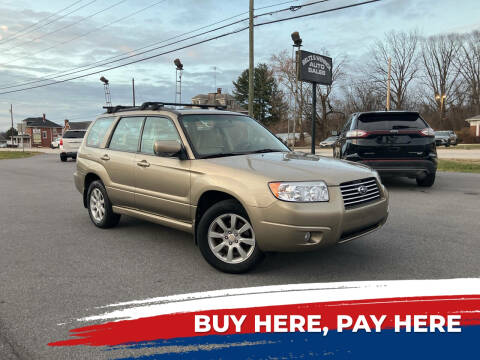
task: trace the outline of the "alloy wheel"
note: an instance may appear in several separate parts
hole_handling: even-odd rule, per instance
[[[255,235],[253,229],[248,220],[237,214],[230,213],[223,214],[214,219],[210,225],[208,231],[208,244],[213,254],[222,261],[231,264],[235,264],[243,262],[249,258],[255,249]]]
[[[105,201],[104,197],[102,193],[98,188],[94,188],[91,193],[90,198],[90,208],[92,216],[97,223],[100,223],[103,219],[105,215]]]

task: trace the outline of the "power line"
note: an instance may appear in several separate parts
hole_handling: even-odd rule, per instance
[[[136,11],[125,16],[103,25],[99,27],[93,29],[87,32],[69,39],[63,42],[60,42],[52,46],[43,49],[39,51],[32,54],[27,54],[21,57],[18,57],[11,61],[3,63],[2,65],[10,64],[31,56],[35,56],[39,54],[57,47],[71,42],[99,30],[104,29],[104,28],[119,22],[136,15],[168,0],[160,0],[143,8]]]
[[[242,15],[249,12],[244,12],[211,24],[206,26],[204,26],[188,32],[139,48],[126,53],[125,54],[133,54],[135,55],[118,58],[124,55],[118,55],[83,66],[60,72],[56,75],[55,73],[42,78],[27,82],[14,84],[9,86],[0,87],[0,90],[33,84],[55,79],[89,70],[98,67],[111,64],[120,61],[133,57],[139,56],[152,51],[158,50],[180,42],[188,40],[213,32],[217,31],[222,29],[242,22],[248,20],[247,18],[242,19],[214,29],[192,36],[161,46],[156,47],[148,50],[139,52],[140,51],[165,42],[177,39],[184,36],[212,26],[214,26]],[[287,3],[296,2],[294,1],[288,1],[278,4],[265,6],[259,9],[269,8]],[[310,4],[306,4],[305,6],[309,6],[318,3],[330,0],[321,0]],[[267,15],[271,15],[271,13],[265,13],[255,16],[259,17]],[[100,65],[93,66],[93,65],[98,64]]]
[[[120,0],[114,4],[94,13],[82,18],[79,20],[64,26],[52,31],[22,43],[12,47],[6,50],[6,52],[10,51],[22,45],[24,45],[45,37],[52,34],[66,29],[84,21],[97,15],[113,8],[129,0]],[[96,1],[97,0],[93,0],[92,2]]]
[[[44,27],[55,22],[56,22],[65,17],[80,10],[97,1],[98,0],[93,0],[81,6],[76,9],[61,16],[49,22],[45,23],[40,26],[36,28],[32,29],[34,27],[38,24],[55,15],[67,9],[80,2],[84,1],[85,0],[79,0],[81,1],[77,1],[69,6],[51,15],[46,18],[41,20],[33,25],[31,25],[19,33],[0,42],[0,46],[12,40],[14,40],[25,35]],[[31,30],[25,32],[24,30],[28,29],[29,27],[30,29]]]
[[[85,67],[105,61],[113,59],[128,54],[133,53],[164,42],[175,39],[182,36],[187,35],[206,28],[213,26],[232,19],[245,14],[248,14],[248,12],[245,12],[238,14],[206,26],[201,27],[196,29],[159,42],[156,42],[146,46],[118,55],[89,64],[82,66],[73,68],[59,72],[46,75],[49,76],[59,74],[73,70]],[[59,45],[63,45],[79,38],[87,35],[96,30],[93,30],[78,36],[70,39],[64,42],[55,45],[45,49],[39,51],[32,54],[28,54],[24,56],[5,63],[3,65],[11,64],[25,58],[34,56],[45,51],[55,48]],[[269,5],[257,8],[256,10],[259,10],[278,6],[283,5],[289,3],[297,2],[299,0],[291,0]],[[101,29],[112,24],[125,19],[147,9],[148,8],[158,3],[152,5],[142,9],[137,12],[128,16],[114,21],[96,29],[97,30]],[[16,86],[7,86],[0,89],[10,88]]]
[[[382,1],[380,0],[368,0],[370,1],[365,1],[358,3],[343,6],[335,8],[324,10],[319,11],[311,13],[294,16],[282,19],[275,20],[264,22],[259,24],[255,24],[255,26],[261,26],[276,23],[294,19],[320,14],[334,11],[341,10],[367,4]]]
[[[188,48],[225,37],[242,32],[249,28],[248,26],[209,38],[171,50],[149,56],[144,58],[131,61],[126,63],[95,71],[85,74],[44,84],[21,89],[12,90],[4,92],[0,92],[0,95],[19,92],[48,86],[74,80],[112,70],[133,64],[145,61],[164,55]],[[268,24],[290,20],[296,18],[310,16],[354,7],[376,2],[381,0],[370,0],[359,3],[338,7],[301,15],[258,24],[253,25],[256,26],[262,26]]]

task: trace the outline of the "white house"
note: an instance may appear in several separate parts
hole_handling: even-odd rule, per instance
[[[469,122],[471,131],[475,136],[480,137],[480,115],[477,115],[475,116],[465,120],[468,122]]]

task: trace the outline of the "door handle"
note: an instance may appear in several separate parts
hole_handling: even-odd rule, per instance
[[[101,155],[100,159],[103,160],[107,161],[110,160],[110,156],[109,158],[108,154],[106,154],[102,156]]]
[[[146,160],[141,160],[143,161],[137,162],[138,167],[139,166],[144,167],[148,167],[150,166],[150,162],[149,164]]]

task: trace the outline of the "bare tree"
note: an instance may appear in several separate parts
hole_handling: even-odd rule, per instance
[[[458,70],[467,84],[470,100],[473,107],[477,114],[480,114],[480,31],[475,31],[464,36],[459,55],[455,64]]]
[[[345,112],[348,113],[383,110],[385,105],[382,99],[378,94],[378,89],[377,85],[367,80],[360,80],[357,82],[349,84],[344,87],[345,97]]]
[[[293,122],[294,118],[296,123],[296,128],[294,132],[300,131],[302,133],[305,131],[302,120],[302,114],[301,107],[304,103],[306,98],[306,87],[300,86],[299,83],[297,88],[295,60],[291,55],[289,55],[287,49],[277,54],[272,55],[271,60],[271,66],[274,75],[279,83],[281,88],[289,100],[289,117]]]
[[[287,98],[293,99],[290,103],[290,110],[291,118],[299,118],[297,129],[302,133],[306,130],[306,126],[309,122],[311,118],[311,105],[312,89],[311,85],[307,84],[299,84],[297,89],[295,59],[285,50],[271,57],[271,67]],[[317,101],[321,116],[317,116],[318,126],[318,134],[320,137],[325,135],[325,126],[328,115],[337,112],[333,105],[332,98],[332,94],[339,81],[344,75],[343,67],[344,69],[345,60],[341,58],[338,60],[334,59],[334,64],[332,70],[332,86],[323,86],[319,85],[317,88]],[[295,102],[298,106],[295,112]]]
[[[437,110],[439,114],[439,123],[440,127],[446,126],[445,115],[448,107],[462,103],[464,98],[464,93],[461,88],[463,84],[460,77],[460,71],[455,65],[461,46],[461,42],[458,35],[454,34],[433,36],[424,40],[422,44],[422,59],[425,75],[425,84],[428,89],[429,94],[427,100],[431,107]]]
[[[332,73],[332,85],[325,86],[323,85],[317,85],[317,103],[320,107],[320,115],[318,115],[318,110],[316,109],[317,114],[316,118],[318,127],[318,138],[322,138],[327,135],[328,115],[338,113],[340,109],[336,109],[333,105],[332,94],[340,81],[346,76],[344,71],[346,59],[344,58],[340,58],[333,62]],[[312,87],[309,87],[307,97],[311,92]],[[309,98],[311,98],[310,94]]]
[[[388,65],[389,58],[391,58],[391,100],[395,109],[405,109],[409,86],[416,77],[419,69],[418,59],[419,41],[419,34],[415,31],[409,33],[392,31],[386,34],[383,41],[378,41],[370,51],[371,60],[367,65],[366,73],[369,74],[369,80],[373,83],[377,85],[377,90],[386,95],[387,91]]]

